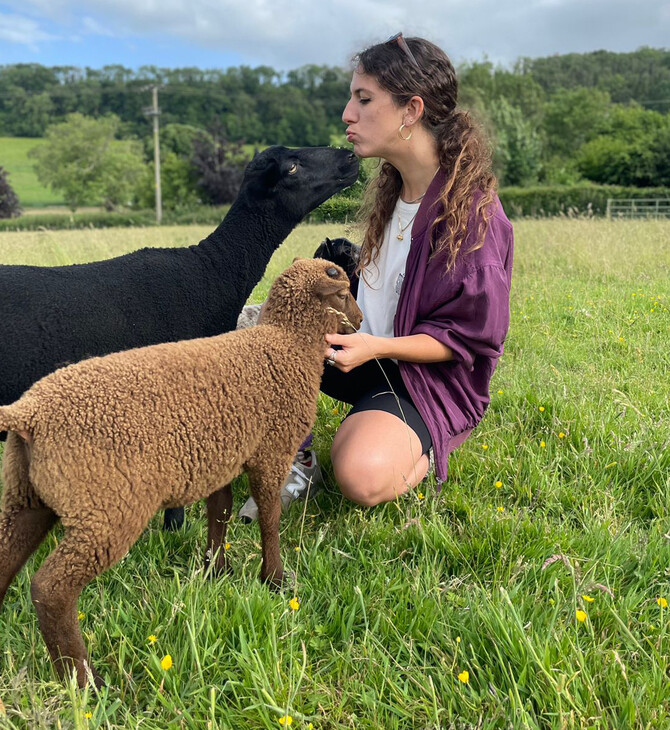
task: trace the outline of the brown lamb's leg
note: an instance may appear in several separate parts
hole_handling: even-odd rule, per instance
[[[58,516],[41,502],[29,480],[28,472],[29,462],[25,442],[15,433],[9,432],[4,452],[3,469],[4,488],[0,518],[0,606],[12,580],[30,556],[35,551],[56,521]]]
[[[148,521],[137,514],[125,514],[122,524],[110,525],[103,513],[95,516],[88,515],[86,523],[68,529],[65,537],[54,551],[50,554],[34,577],[31,586],[31,593],[44,639],[52,659],[61,678],[69,676],[74,668],[79,687],[85,687],[87,680],[87,667],[91,671],[96,687],[105,683],[88,662],[86,649],[79,628],[77,604],[80,593],[88,583],[122,558],[141,533]]]
[[[37,548],[58,519],[53,511],[45,507],[35,509],[27,508],[2,513],[0,517],[0,606],[2,605],[6,592],[12,580],[30,556]]]
[[[280,490],[290,469],[291,457],[286,463],[268,462],[262,461],[249,464],[248,470],[250,491],[258,507],[258,518],[261,534],[262,556],[261,580],[267,583],[273,588],[278,589],[282,587],[284,582],[284,575],[280,553],[279,540],[279,527],[281,512]]]
[[[230,571],[225,551],[225,542],[228,522],[232,511],[233,498],[231,485],[229,484],[210,495],[207,499],[207,507],[208,527],[207,548],[205,556],[205,570],[211,569],[212,574],[217,576]]]

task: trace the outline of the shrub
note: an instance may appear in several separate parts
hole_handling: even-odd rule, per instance
[[[211,130],[209,134],[196,137],[193,141],[193,152],[190,162],[197,178],[196,186],[204,202],[219,205],[233,202],[237,196],[242,182],[244,171],[249,159],[244,150],[242,142],[233,143],[228,141],[220,127]]]
[[[15,218],[21,214],[21,209],[18,198],[15,193],[8,180],[8,173],[0,165],[0,219]]]

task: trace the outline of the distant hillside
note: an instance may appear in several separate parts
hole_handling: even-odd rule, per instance
[[[0,137],[0,166],[4,167],[9,173],[9,181],[24,208],[64,204],[62,197],[41,185],[38,180],[32,167],[32,162],[27,155],[28,151],[37,145],[43,143],[43,139],[10,137]]]
[[[532,59],[524,59],[519,64],[525,74],[530,74],[547,93],[552,94],[562,88],[587,87],[607,91],[614,103],[627,103],[634,101],[644,107],[663,112],[670,111],[670,49],[641,48],[634,52],[626,53],[616,53],[602,50],[589,53],[575,53]]]

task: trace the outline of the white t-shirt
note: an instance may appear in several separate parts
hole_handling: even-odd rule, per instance
[[[399,197],[391,218],[384,231],[384,239],[377,260],[371,263],[361,272],[357,296],[357,302],[364,316],[360,331],[377,336],[390,337],[394,335],[393,324],[404,276],[406,261],[411,242],[411,234],[415,216],[420,206],[419,202],[411,204],[404,202]],[[401,222],[403,239],[399,240],[399,217]]]

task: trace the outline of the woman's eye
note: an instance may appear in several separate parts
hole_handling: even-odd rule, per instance
[[[296,173],[298,168],[297,163],[293,163],[290,167],[288,171],[288,174],[292,174],[291,175]]]
[[[364,105],[370,102],[370,99],[368,98],[360,98],[360,103]]]

